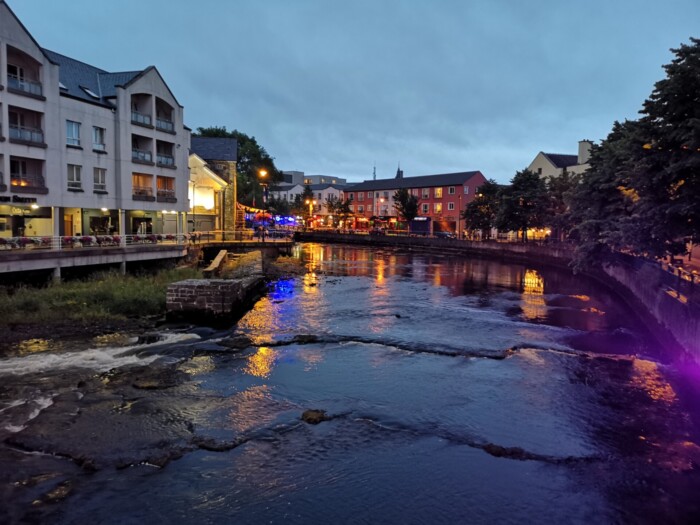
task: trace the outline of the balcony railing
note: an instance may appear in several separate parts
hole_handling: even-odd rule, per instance
[[[17,76],[8,74],[8,88],[14,89],[38,96],[43,96],[43,91],[42,85],[40,82],[32,81],[17,77]]]
[[[149,186],[134,186],[133,189],[133,195],[144,196],[153,196],[153,188]]]
[[[44,144],[44,135],[41,129],[32,128],[15,125],[9,125],[9,136],[11,140],[18,140],[40,144]]]
[[[68,181],[67,184],[67,188],[70,190],[82,190],[82,185],[81,181]]]
[[[100,151],[102,152],[106,150],[106,145],[103,143],[93,143],[92,149],[95,151]]]
[[[45,185],[44,177],[39,174],[25,174],[11,173],[11,187],[13,192],[39,193],[44,194],[49,192]]]
[[[137,149],[132,149],[132,160],[143,162],[152,162],[152,154],[150,151],[146,151]]]
[[[152,119],[150,115],[143,114],[137,111],[132,111],[132,115],[131,118],[132,122],[146,126],[151,126]]]
[[[157,200],[160,202],[177,202],[176,197],[176,193],[174,189],[157,189]]]
[[[170,155],[159,153],[157,156],[157,164],[165,166],[174,166],[174,157]]]
[[[170,132],[174,132],[174,124],[172,121],[160,118],[156,118],[156,128],[163,131]]]

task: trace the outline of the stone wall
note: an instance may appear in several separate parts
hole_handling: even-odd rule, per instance
[[[168,286],[166,301],[166,314],[169,321],[184,321],[213,326],[229,324],[242,316],[262,293],[264,283],[262,269],[262,260],[260,252],[255,252],[246,255],[247,268],[244,277],[232,279],[191,279],[172,283]]]

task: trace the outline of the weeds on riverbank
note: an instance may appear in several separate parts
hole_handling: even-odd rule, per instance
[[[115,320],[137,317],[164,315],[167,285],[172,282],[192,278],[201,278],[200,270],[189,268],[177,268],[159,272],[153,275],[132,276],[115,273],[102,274],[86,280],[54,284],[39,289],[24,287],[11,291],[0,289],[0,325],[64,322],[74,320],[81,323],[92,321]]]

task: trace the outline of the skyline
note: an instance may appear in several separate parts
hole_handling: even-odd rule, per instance
[[[660,6],[653,2],[588,2],[585,9],[550,0],[521,6],[506,2],[460,2],[444,0],[427,5],[416,1],[356,2],[349,4],[313,1],[255,3],[244,0],[229,4],[206,0],[198,3],[199,14],[190,14],[185,3],[157,0],[144,4],[131,0],[99,7],[84,0],[46,5],[39,0],[8,1],[9,5],[41,46],[111,72],[156,66],[184,109],[188,127],[226,126],[255,137],[274,159],[278,169],[348,178],[351,183],[371,179],[375,164],[378,178],[394,177],[399,162],[406,176],[477,170],[503,184],[528,165],[539,152],[576,154],[579,139],[599,141],[607,136],[615,120],[634,119],[672,58],[671,49],[689,41],[700,17],[700,4],[683,0]]]

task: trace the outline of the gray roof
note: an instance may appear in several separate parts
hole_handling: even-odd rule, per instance
[[[367,180],[357,184],[343,188],[346,192],[375,190],[375,191],[401,189],[402,188],[416,188],[461,185],[476,175],[481,174],[478,170],[477,171],[462,172],[399,178],[371,180]]]
[[[213,137],[203,137],[191,136],[191,151],[206,161],[237,161],[237,141],[235,138]]]
[[[542,152],[544,156],[548,158],[553,165],[558,168],[564,168],[578,164],[578,155],[561,154],[557,154],[547,153]]]
[[[48,56],[51,61],[59,65],[59,80],[67,88],[61,92],[88,102],[111,106],[107,98],[116,96],[116,87],[126,85],[143,71],[137,71],[110,73],[101,69],[49,50],[43,49],[44,53]],[[93,97],[83,89],[86,88],[98,96],[98,98]]]
[[[313,184],[309,185],[310,189],[316,191],[320,191],[324,190],[328,188],[333,188],[339,190],[344,190],[346,187],[346,185],[342,184],[323,183],[325,184]]]

